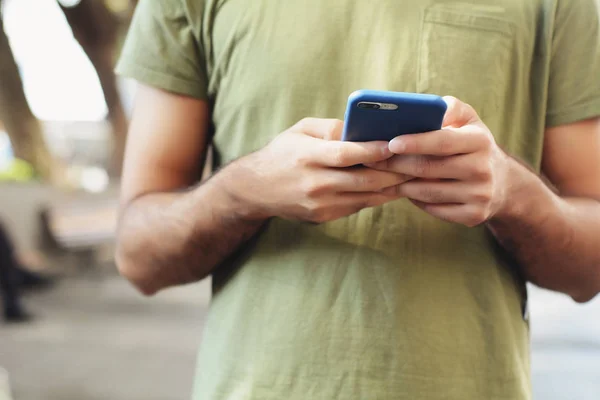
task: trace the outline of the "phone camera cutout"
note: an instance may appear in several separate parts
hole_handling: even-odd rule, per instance
[[[369,109],[374,109],[376,110],[381,108],[381,106],[379,103],[365,102],[359,102],[357,106],[358,108]]]
[[[356,106],[359,108],[365,109],[382,110],[392,111],[398,109],[398,105],[390,103],[385,103],[365,102],[361,102]]]

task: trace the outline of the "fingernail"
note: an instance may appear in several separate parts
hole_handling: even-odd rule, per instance
[[[400,154],[401,153],[405,150],[405,146],[404,141],[400,138],[393,138],[389,143],[388,147],[390,151],[396,154]]]

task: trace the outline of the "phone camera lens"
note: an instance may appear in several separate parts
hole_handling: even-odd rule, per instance
[[[376,103],[364,102],[360,102],[357,106],[359,107],[357,108],[370,109],[379,109],[381,108],[380,104]]]

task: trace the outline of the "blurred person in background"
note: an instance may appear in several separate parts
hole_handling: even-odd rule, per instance
[[[355,1],[140,1],[117,71],[140,82],[126,155],[117,259],[120,271],[146,294],[213,276],[213,297],[202,340],[194,398],[206,400],[243,399],[531,399],[526,281],[564,293],[583,303],[600,292],[600,35],[598,2],[593,0]],[[452,95],[442,131],[399,137],[389,143],[339,142],[347,94],[362,88]],[[217,173],[197,184],[210,142],[214,147]]]
[[[24,309],[20,299],[20,295],[23,290],[46,288],[52,285],[52,279],[42,276],[29,270],[18,262],[15,253],[13,244],[5,227],[0,222],[0,289],[2,297],[3,311],[3,317],[6,322],[24,322],[30,319],[31,315]]]
[[[4,314],[4,320],[7,322],[22,322],[28,320],[30,316],[24,309],[20,300],[20,287],[17,272],[17,266],[13,251],[13,246],[9,237],[4,227],[0,223],[0,289],[2,293],[2,297]]]

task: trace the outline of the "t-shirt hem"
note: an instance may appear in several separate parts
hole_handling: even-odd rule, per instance
[[[128,62],[120,61],[115,69],[116,74],[124,77],[133,79],[144,84],[171,92],[204,100],[208,98],[206,89],[201,86],[199,82],[182,79],[161,71],[157,71],[139,64]]]
[[[600,116],[600,97],[594,100],[572,108],[558,112],[552,112],[547,114],[546,123],[547,127],[553,127],[573,123]]]

